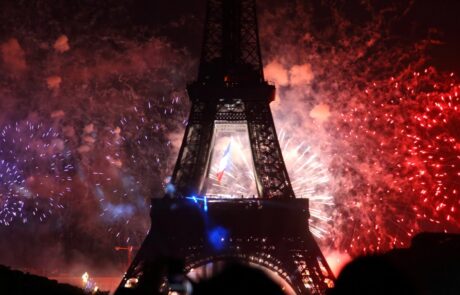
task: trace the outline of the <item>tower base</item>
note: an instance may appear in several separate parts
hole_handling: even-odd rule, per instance
[[[165,279],[172,270],[164,264],[173,261],[183,261],[177,270],[185,274],[209,263],[229,260],[260,265],[279,275],[298,294],[324,294],[332,284],[334,277],[317,244],[308,229],[308,199],[279,199],[275,200],[257,199],[213,199],[192,197],[184,199],[152,199],[151,219],[152,223],[151,229],[115,294],[120,294],[147,293],[158,293],[158,288],[167,289],[170,283]]]

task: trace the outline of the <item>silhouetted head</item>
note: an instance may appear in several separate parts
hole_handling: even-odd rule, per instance
[[[383,256],[373,255],[375,256],[365,256],[357,258],[345,266],[339,275],[335,283],[335,287],[328,294],[332,295],[347,294],[389,294],[387,295],[399,294],[403,295],[417,294],[411,282],[401,270],[396,267]]]
[[[284,295],[284,293],[279,285],[271,279],[261,270],[246,265],[236,264],[230,264],[215,276],[208,280],[200,282],[194,289],[193,295],[200,295],[217,294],[221,295],[250,294],[279,295]]]

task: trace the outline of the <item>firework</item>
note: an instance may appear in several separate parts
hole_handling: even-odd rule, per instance
[[[372,17],[359,25],[338,6],[327,4],[323,7],[330,15],[331,31],[315,28],[315,8],[309,4],[296,6],[296,18],[288,17],[292,12],[290,5],[282,5],[274,12],[267,12],[260,18],[262,23],[261,39],[270,40],[265,46],[265,77],[276,84],[278,93],[276,101],[272,105],[275,123],[285,129],[298,142],[306,141],[328,171],[329,181],[325,185],[329,195],[333,196],[333,206],[325,207],[322,213],[330,219],[329,233],[318,241],[324,252],[335,251],[353,256],[364,253],[386,251],[395,247],[407,247],[414,235],[422,231],[459,232],[458,199],[458,113],[458,82],[453,74],[428,66],[432,51],[440,35],[427,35],[417,40],[408,41],[405,36],[396,35],[388,24],[400,22],[400,11],[411,11],[411,4],[399,1],[378,9],[372,4],[364,8]]]
[[[101,128],[100,132],[95,132],[95,126],[87,136],[93,136],[96,147],[92,151],[90,164],[84,167],[85,175],[84,181],[88,184],[99,204],[101,221],[107,225],[107,229],[117,240],[119,244],[134,245],[140,244],[145,236],[149,228],[148,211],[150,207],[150,199],[156,197],[162,197],[164,192],[161,188],[171,165],[169,157],[171,150],[171,142],[165,134],[167,130],[174,128],[175,124],[184,124],[185,122],[179,106],[181,99],[178,95],[167,99],[163,97],[157,100],[150,99],[136,103],[111,127]],[[173,116],[182,117],[180,122]]]
[[[330,193],[328,185],[330,177],[327,167],[321,160],[320,156],[316,153],[304,142],[297,142],[297,139],[282,130],[279,134],[279,141],[295,195],[299,198],[308,198],[310,202],[310,232],[321,240],[329,234],[331,223],[331,213],[334,208],[334,198]],[[213,154],[216,155],[211,163],[207,195],[211,197],[238,198],[242,197],[246,198],[257,196],[252,158],[246,129],[238,126],[236,130],[229,131],[227,127],[225,132],[217,130],[216,135],[216,142]],[[230,160],[220,180],[217,176],[219,171],[220,157],[224,150],[231,146]]]
[[[9,225],[16,219],[26,223],[31,217],[35,217],[42,221],[52,214],[57,209],[62,207],[61,200],[64,195],[71,190],[72,175],[74,170],[70,151],[65,148],[66,141],[56,129],[43,123],[34,123],[30,121],[26,121],[7,125],[1,128],[0,135],[0,224]]]
[[[323,103],[322,112],[331,112],[322,124],[311,123],[313,131],[287,133],[283,128],[279,133],[280,143],[296,197],[310,199],[310,230],[318,239],[323,249],[344,251],[353,255],[405,246],[416,233],[423,230],[458,231],[458,203],[456,183],[459,161],[457,141],[458,86],[451,75],[445,76],[429,68],[418,72],[403,72],[399,76],[368,84],[367,88],[355,94],[354,100],[337,105]],[[173,161],[165,162],[172,149],[164,132],[170,128],[164,125],[168,120],[184,122],[185,107],[165,99],[165,104],[174,105],[168,108],[161,104],[149,102],[143,107],[136,107],[108,132],[104,142],[104,166],[92,172],[95,194],[101,205],[103,217],[110,231],[128,244],[143,237],[148,228],[148,200],[152,193],[147,191],[153,181],[159,182],[169,174]],[[239,130],[222,130],[216,134],[215,149],[207,186],[209,196],[232,197],[251,197],[257,195],[247,136],[241,135]],[[222,178],[218,178],[220,157],[230,144],[232,157]],[[278,115],[276,121],[285,126],[292,122]],[[312,134],[320,140],[314,141],[306,134]],[[157,191],[156,196],[161,197],[163,192]],[[182,110],[179,116],[175,110]],[[145,175],[153,175],[147,180]]]
[[[353,252],[380,251],[393,247],[407,246],[411,238],[420,230],[443,231],[451,231],[459,228],[457,208],[459,200],[457,196],[458,162],[460,158],[457,145],[459,122],[457,118],[459,109],[458,86],[454,81],[453,75],[446,76],[438,74],[431,67],[423,71],[407,74],[378,83],[374,83],[364,91],[362,102],[347,113],[341,113],[333,123],[336,127],[336,146],[341,148],[341,154],[337,152],[333,173],[340,177],[343,185],[341,191],[336,192],[337,198],[342,205],[337,212],[337,221],[343,231],[349,233],[349,238],[341,238],[345,248]]]

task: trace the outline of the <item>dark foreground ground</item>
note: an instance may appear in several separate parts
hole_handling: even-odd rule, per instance
[[[342,271],[336,281],[335,288],[329,291],[327,295],[356,294],[402,294],[406,295],[417,294],[425,295],[438,294],[460,294],[460,235],[444,234],[429,234],[425,233],[417,236],[413,239],[411,247],[407,249],[396,249],[384,254],[359,257],[347,265]],[[279,295],[283,294],[282,289],[261,271],[244,265],[229,265],[229,266],[213,278],[193,286],[193,295],[202,295],[215,294],[219,295],[242,294],[254,294]],[[4,266],[0,266],[0,294],[11,295],[45,294],[76,295],[88,294],[79,288],[42,277],[13,270]],[[145,294],[133,290],[133,294]],[[99,291],[95,294],[108,294]],[[148,294],[154,294],[150,288]]]
[[[72,285],[59,283],[55,280],[51,280],[44,277],[26,273],[8,268],[8,267],[0,265],[0,295],[26,295],[30,294],[57,295],[83,295],[87,294],[81,289]],[[95,292],[100,295],[105,294],[104,292]]]

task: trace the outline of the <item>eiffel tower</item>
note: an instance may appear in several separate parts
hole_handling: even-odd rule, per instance
[[[169,189],[163,199],[152,199],[151,218],[151,229],[115,294],[158,294],[158,286],[167,293],[168,279],[158,282],[158,274],[167,276],[161,263],[167,259],[179,259],[184,261],[179,270],[184,274],[203,266],[221,261],[235,260],[261,266],[279,275],[292,289],[296,294],[324,294],[333,282],[333,274],[308,228],[309,208],[307,199],[296,199],[290,181],[281,152],[269,104],[275,99],[275,88],[264,80],[259,41],[255,0],[208,0],[203,44],[198,76],[195,82],[186,87],[192,104],[189,118]],[[244,124],[247,129],[254,168],[257,196],[246,198],[228,198],[206,197],[206,180],[209,176],[216,131],[222,125]]]

